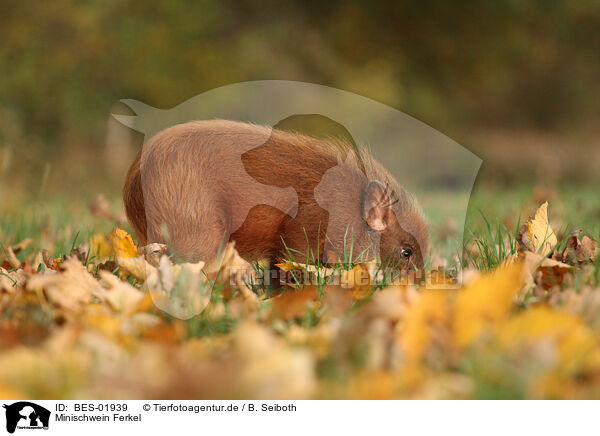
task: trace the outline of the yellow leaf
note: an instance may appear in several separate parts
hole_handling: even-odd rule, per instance
[[[514,298],[522,287],[523,265],[519,262],[515,262],[506,267],[499,268],[479,278],[469,286],[462,290],[457,298],[455,305],[453,333],[456,345],[460,348],[464,348],[474,342],[488,328],[492,327],[506,316],[511,308]]]
[[[122,322],[120,318],[113,314],[107,313],[101,313],[98,311],[89,311],[92,313],[87,313],[84,318],[87,327],[100,331],[109,338],[114,339],[118,339],[122,334]]]
[[[104,300],[106,295],[106,290],[102,288],[98,282],[86,269],[78,259],[71,258],[61,263],[61,272],[49,271],[31,276],[27,283],[27,289],[33,291],[44,289],[48,297],[49,301],[56,305],[73,312],[81,312],[88,303],[92,302],[92,296],[100,300]]]
[[[448,304],[448,296],[446,292],[430,290],[420,292],[417,300],[411,307],[406,317],[404,327],[401,333],[400,341],[408,362],[412,364],[419,363],[424,356],[432,340],[436,329],[447,322],[449,317]]]
[[[0,353],[0,395],[10,397],[20,392],[19,398],[38,398],[42,399],[59,398],[68,398],[74,390],[85,386],[87,371],[85,359],[83,355],[72,350],[66,350],[62,353],[52,353],[41,347],[27,347],[22,345]]]
[[[276,266],[283,271],[289,271],[298,269],[302,269],[305,265],[294,262],[288,261],[284,262],[275,264],[275,266]]]
[[[538,253],[545,257],[549,255],[557,243],[557,236],[550,226],[547,213],[548,202],[544,202],[538,209],[535,214],[534,218],[527,222],[527,229],[523,238],[523,242],[526,246],[528,250]]]
[[[397,398],[396,390],[398,383],[393,374],[388,371],[374,371],[372,372],[361,372],[350,379],[348,383],[349,397],[357,399],[380,400],[388,400]]]
[[[138,257],[140,256],[131,236],[125,231],[117,227],[109,236],[111,242],[115,253],[117,257],[131,258],[132,257]]]
[[[132,276],[139,280],[145,280],[152,274],[156,271],[156,268],[146,261],[145,257],[139,256],[141,257],[117,257],[117,262],[120,268],[127,273]]]
[[[270,299],[272,303],[270,315],[270,319],[281,319],[287,321],[296,318],[300,318],[305,314],[307,305],[313,301],[317,300],[318,296],[317,288],[314,286],[306,286],[299,289],[289,289],[277,295]]]
[[[136,288],[132,287],[129,283],[121,281],[115,276],[105,271],[101,271],[100,274],[102,282],[108,289],[106,300],[113,309],[126,315],[131,315],[137,311],[145,294]]]
[[[362,265],[356,265],[349,271],[343,271],[341,275],[341,283],[342,287],[351,289],[352,295],[355,300],[363,299],[369,296],[371,292],[371,281],[369,272],[366,266]]]
[[[156,306],[170,315],[180,319],[189,319],[201,313],[209,304],[212,291],[212,285],[202,269],[205,265],[203,261],[193,264],[189,263],[173,265],[167,255],[162,255],[158,269],[154,267],[146,279],[145,287],[151,295]]]
[[[553,310],[547,307],[536,307],[527,310],[505,322],[499,327],[497,337],[503,350],[511,349],[518,353],[525,349],[529,349],[535,343],[550,344],[556,350],[558,359],[550,358],[554,370],[559,370],[564,373],[575,374],[588,370],[597,371],[600,367],[600,350],[597,339],[591,330],[578,318],[568,313]]]
[[[236,369],[236,376],[239,381],[242,395],[260,399],[272,399],[295,398],[301,399],[310,398],[316,390],[317,386],[314,357],[308,350],[290,346],[271,330],[260,324],[251,321],[247,321],[239,324],[233,333],[233,359],[238,362]]]
[[[98,258],[105,258],[110,257],[113,251],[111,245],[105,236],[101,233],[97,233],[90,238],[89,247],[90,245],[90,254]]]

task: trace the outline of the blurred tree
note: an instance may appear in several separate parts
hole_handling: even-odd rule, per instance
[[[106,118],[113,104],[121,98],[135,98],[160,107],[170,107],[202,91],[236,81],[272,78],[309,81],[340,87],[383,101],[439,127],[458,122],[465,126],[553,127],[588,122],[600,114],[599,86],[600,2],[593,0],[505,0],[485,3],[474,0],[376,2],[361,0],[352,2],[223,0],[219,1],[103,0],[38,2],[31,0],[12,2],[5,0],[0,3],[0,26],[3,40],[0,50],[0,108],[9,111],[22,132],[40,137],[43,144],[50,145],[71,140],[102,144]]]

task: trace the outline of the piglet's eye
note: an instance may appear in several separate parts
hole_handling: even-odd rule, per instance
[[[401,249],[401,254],[403,258],[408,259],[410,258],[412,254],[412,250],[411,249],[403,248],[405,249]]]

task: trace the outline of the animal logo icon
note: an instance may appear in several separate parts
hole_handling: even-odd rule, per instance
[[[14,433],[16,429],[48,429],[50,416],[51,412],[47,409],[35,403],[25,401],[21,401],[8,405],[4,404],[6,419],[6,429],[10,434]]]

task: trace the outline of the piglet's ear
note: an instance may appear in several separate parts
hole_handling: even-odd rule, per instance
[[[392,201],[388,190],[380,181],[372,181],[368,185],[363,198],[363,217],[370,228],[377,231],[384,231],[387,227],[392,213]]]

